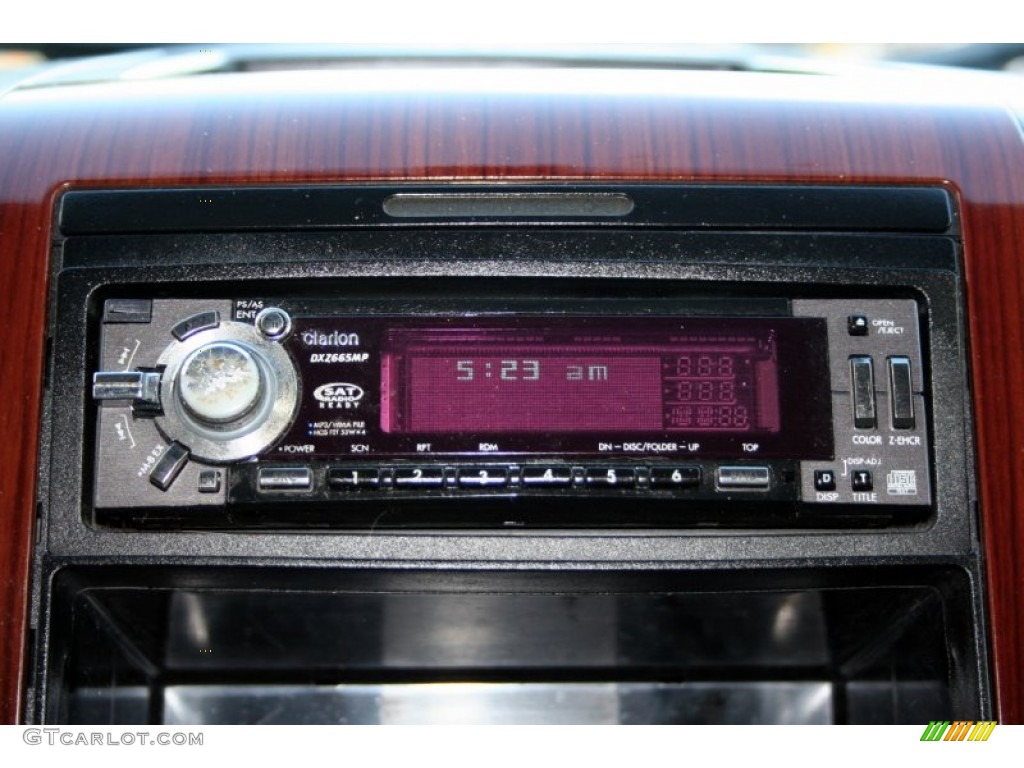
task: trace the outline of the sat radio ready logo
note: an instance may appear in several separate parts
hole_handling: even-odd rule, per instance
[[[920,739],[922,741],[987,741],[998,722],[993,721],[953,721],[931,721],[926,728]]]

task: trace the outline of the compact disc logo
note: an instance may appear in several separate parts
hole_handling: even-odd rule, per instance
[[[316,388],[313,393],[316,400],[320,402],[320,408],[350,408],[355,407],[365,394],[363,389],[358,385],[342,382],[335,382],[322,385]]]

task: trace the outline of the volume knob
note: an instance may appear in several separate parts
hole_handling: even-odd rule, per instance
[[[163,371],[160,391],[163,413],[155,418],[157,427],[169,442],[176,441],[187,447],[192,457],[202,462],[225,463],[248,459],[264,452],[287,431],[298,409],[298,377],[293,361],[281,341],[268,338],[252,325],[228,320],[179,336],[159,356],[156,367]],[[181,322],[190,326],[199,324],[196,316]]]
[[[179,375],[180,380],[179,395],[183,404],[191,415],[201,421],[212,424],[224,424],[238,420],[251,411],[261,398],[263,383],[260,368],[250,353],[238,345],[226,342],[215,342],[203,346],[191,353],[182,364]]]

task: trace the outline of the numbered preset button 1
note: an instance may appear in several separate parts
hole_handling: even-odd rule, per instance
[[[599,467],[587,468],[585,475],[586,484],[591,487],[612,488],[631,488],[635,486],[637,477],[634,468]]]
[[[329,488],[335,490],[378,489],[381,484],[381,471],[375,468],[370,469],[363,467],[336,467],[328,469],[327,480]]]
[[[652,488],[660,489],[683,488],[696,488],[700,486],[701,478],[701,467],[689,466],[681,466],[679,467],[660,467],[652,468],[650,474],[650,484]]]
[[[406,468],[395,468],[393,478],[393,483],[396,488],[439,488],[444,486],[444,469],[440,467],[408,467]]]

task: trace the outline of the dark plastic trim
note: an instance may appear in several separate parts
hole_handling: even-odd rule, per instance
[[[221,188],[217,187],[165,190],[70,191],[61,200],[58,224],[65,235],[116,233],[197,232],[253,230],[357,228],[435,225],[540,224],[623,226],[663,226],[706,229],[753,229],[946,233],[953,224],[951,196],[941,188],[914,187],[723,185],[603,185],[487,186],[450,184],[445,186],[424,185],[382,186],[333,186]],[[451,200],[457,193],[471,196],[475,204],[467,208],[433,207],[434,214],[411,219],[388,216],[387,204],[396,194],[442,195]],[[566,200],[569,196],[629,198],[632,209],[611,217],[583,206],[543,208],[553,200]],[[510,198],[533,203],[512,209],[502,203]]]

